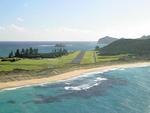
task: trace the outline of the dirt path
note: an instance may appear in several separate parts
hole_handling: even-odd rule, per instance
[[[96,63],[96,52],[93,52],[93,55],[94,63]]]

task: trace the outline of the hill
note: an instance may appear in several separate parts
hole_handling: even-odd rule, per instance
[[[140,38],[138,39],[150,39],[150,35],[145,36],[147,35],[145,35]]]
[[[98,41],[98,44],[103,45],[108,45],[113,42],[119,39],[116,38],[107,36],[102,38],[101,37]]]
[[[103,47],[100,51],[101,54],[106,55],[112,55],[123,54],[127,54],[142,55],[150,55],[150,39],[141,40],[139,39],[120,39],[112,43],[107,46]]]

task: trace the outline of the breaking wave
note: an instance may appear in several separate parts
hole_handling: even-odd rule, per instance
[[[67,90],[78,90],[76,91],[83,90],[87,90],[91,88],[100,84],[102,80],[103,81],[108,79],[107,78],[97,77],[96,79],[92,81],[87,84],[75,85],[77,86],[73,85],[75,86],[65,86],[64,89]],[[69,85],[70,85],[70,84],[69,83]]]

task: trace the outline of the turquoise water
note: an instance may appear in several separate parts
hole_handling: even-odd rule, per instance
[[[0,113],[150,113],[150,67],[143,67],[139,68],[116,69],[105,72],[94,72],[96,73],[85,74],[78,78],[74,78],[74,79],[53,84],[42,85],[29,87],[13,90],[9,90],[0,92]]]

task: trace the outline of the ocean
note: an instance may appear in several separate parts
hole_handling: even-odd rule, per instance
[[[144,67],[128,68],[115,68],[111,70],[102,72],[99,71],[90,73],[86,73],[78,77],[73,78],[69,80],[64,81],[60,81],[56,83],[50,84],[40,85],[28,87],[12,90],[2,90],[0,93],[0,113],[150,113],[150,69],[149,65]]]
[[[60,44],[58,43],[64,44],[66,49],[69,51],[84,50],[93,50],[95,47],[97,43],[96,41],[94,42],[66,42],[52,41],[54,42],[50,41],[34,41],[30,42],[32,41],[22,42],[24,41],[20,42],[18,40],[18,42],[13,41],[11,42],[0,42],[0,56],[8,56],[8,55],[11,51],[15,51],[16,49],[29,48],[29,47],[38,48],[39,50],[39,52],[43,53],[48,52],[52,52],[50,51],[54,48],[55,44]]]

